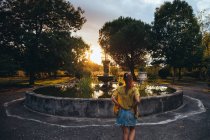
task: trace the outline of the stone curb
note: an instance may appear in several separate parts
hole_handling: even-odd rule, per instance
[[[26,92],[25,96],[26,96],[24,104],[29,108],[36,111],[48,114],[55,115],[63,116],[78,117],[102,118],[111,118],[115,117],[113,113],[113,104],[109,98],[103,98],[98,99],[86,98],[83,99],[79,98],[55,97],[38,94],[37,94],[32,91],[30,92]],[[147,97],[142,97],[139,106],[139,111],[141,115],[141,116],[145,116],[158,113],[164,112],[175,109],[179,107],[183,104],[183,93],[181,90],[177,90],[177,91],[171,94],[157,96]]]

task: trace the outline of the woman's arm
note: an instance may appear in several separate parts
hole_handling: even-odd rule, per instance
[[[135,94],[135,98],[134,98],[136,103],[140,103],[141,98],[140,98],[139,94]]]
[[[138,110],[138,104],[139,104],[141,99],[139,93],[138,92],[134,94],[134,106],[133,104],[134,113],[137,119],[139,117]]]
[[[121,107],[121,106],[116,99],[115,96],[112,96],[111,99],[114,104],[120,107]]]

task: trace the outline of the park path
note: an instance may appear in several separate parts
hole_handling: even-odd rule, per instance
[[[99,127],[69,128],[65,128],[43,124],[36,122],[9,117],[6,115],[5,110],[4,103],[16,99],[24,97],[24,91],[8,91],[6,92],[0,92],[0,140],[106,140],[121,140],[121,131],[118,127],[114,126],[103,127],[97,126]],[[206,112],[169,123],[167,124],[148,126],[137,126],[136,131],[136,140],[198,140],[210,140],[210,93],[206,92],[207,86],[203,83],[190,82],[192,83],[183,83],[175,86],[182,89],[184,91],[184,95],[187,95],[201,100],[206,108]]]

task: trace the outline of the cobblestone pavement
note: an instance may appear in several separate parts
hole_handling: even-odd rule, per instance
[[[31,111],[25,108],[22,100],[18,100],[14,102],[10,102],[24,97],[24,92],[8,91],[6,92],[0,92],[0,140],[106,140],[121,140],[122,133],[120,128],[114,125],[114,119],[91,119],[83,118],[79,119],[71,118],[48,116]],[[207,86],[202,83],[195,83],[185,84],[180,84],[175,86],[180,88],[184,91],[185,99],[185,103],[180,109],[162,114],[155,115],[141,118],[139,121],[140,122],[136,128],[136,140],[206,140],[210,140],[210,93],[207,92]],[[205,113],[202,109],[199,103],[201,101],[205,108]]]

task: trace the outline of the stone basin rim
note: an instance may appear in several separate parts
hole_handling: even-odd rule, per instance
[[[106,100],[110,100],[110,98],[76,98],[64,97],[50,96],[51,95],[38,94],[34,91],[39,88],[35,88],[36,89],[34,89],[31,91],[26,91],[26,94],[36,95],[36,96],[49,99],[49,98],[52,99],[56,99],[60,100],[58,99],[71,100],[84,100],[82,101],[87,100],[93,101],[97,100],[101,101]],[[175,95],[176,94],[183,93],[183,91],[179,89],[173,88],[169,86],[168,87],[176,90],[177,91],[167,94],[163,95],[149,96],[145,97],[141,97],[141,99],[153,99],[166,97],[170,97]],[[50,87],[48,86],[41,86],[43,87],[38,87],[41,88],[46,87]]]
[[[36,93],[32,91],[29,91],[25,93],[25,97],[24,104],[29,108],[36,111],[52,115],[64,116],[73,117],[78,117],[99,118],[111,118],[116,117],[113,113],[113,104],[110,98],[101,98],[97,99],[91,98],[77,98],[61,97],[57,97],[39,94]],[[138,104],[139,110],[141,116],[145,116],[164,112],[176,109],[182,105],[183,103],[183,91],[179,90],[176,90],[176,91],[170,94],[156,96],[146,97],[142,97],[141,100],[140,104]]]

